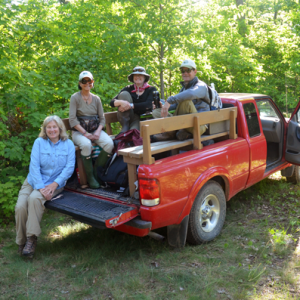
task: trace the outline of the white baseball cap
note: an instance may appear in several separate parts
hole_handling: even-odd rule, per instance
[[[92,80],[93,80],[93,76],[91,72],[88,71],[84,71],[80,73],[79,77],[79,81],[81,81],[83,78],[87,77],[91,79]]]
[[[180,67],[180,68],[185,67],[191,69],[196,69],[196,65],[194,61],[190,59],[187,59],[183,61]]]

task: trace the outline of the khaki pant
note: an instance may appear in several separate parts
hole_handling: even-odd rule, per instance
[[[175,112],[174,112],[173,116],[176,116],[188,114],[197,113],[197,108],[196,110],[195,106],[192,101],[184,101],[179,104],[178,105]],[[152,114],[154,119],[158,118],[161,118],[161,108],[159,108],[154,110],[153,110]],[[206,127],[205,125],[201,125],[200,128],[200,135],[201,135],[206,131]],[[189,128],[184,129],[193,135],[193,127]],[[171,114],[169,112],[167,117],[171,117],[173,115]]]
[[[75,145],[79,146],[81,150],[81,155],[86,156],[87,156],[91,155],[92,149],[92,141],[87,138],[77,131],[72,131],[72,139]],[[95,143],[105,151],[110,154],[111,152],[112,154],[113,147],[114,147],[112,139],[110,137],[105,131],[101,130],[100,136],[98,140],[94,140],[93,142]]]
[[[40,223],[45,209],[44,204],[46,200],[42,194],[37,190],[32,188],[32,187],[28,182],[26,178],[23,184],[19,193],[17,203],[15,207],[16,234],[16,242],[18,245],[22,245],[26,243],[27,237],[34,235],[39,236],[41,232]],[[63,191],[63,188],[55,190],[53,197]]]

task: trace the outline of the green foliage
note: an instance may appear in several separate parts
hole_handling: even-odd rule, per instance
[[[188,57],[196,61],[199,78],[209,83],[214,82],[219,92],[257,92],[271,95],[279,106],[289,111],[295,107],[300,93],[299,77],[300,69],[300,52],[299,1],[293,0],[250,0],[237,2],[232,0],[213,0],[209,1],[175,0],[170,1],[154,0],[150,2],[145,0],[119,1],[92,0],[80,1],[50,1],[32,0],[20,2],[16,5],[4,0],[0,0],[0,76],[0,174],[8,168],[13,171],[11,176],[22,173],[25,178],[29,163],[32,145],[38,134],[42,121],[47,115],[56,114],[63,118],[68,116],[69,99],[77,90],[78,75],[83,69],[91,70],[95,79],[95,87],[93,92],[101,97],[105,111],[110,111],[109,101],[128,83],[127,76],[135,65],[143,65],[151,76],[150,83],[160,89],[162,99],[179,92],[181,77],[178,68],[183,59]],[[6,185],[8,176],[0,175],[0,186]],[[16,201],[15,193],[11,193],[11,201]],[[16,184],[20,187],[18,178]]]

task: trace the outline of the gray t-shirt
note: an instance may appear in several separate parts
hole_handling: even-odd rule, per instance
[[[77,116],[94,116],[98,115],[100,121],[100,125],[105,126],[105,120],[104,113],[102,105],[100,98],[96,95],[92,94],[92,100],[91,104],[87,104],[82,97],[81,93],[77,92],[71,96],[70,103],[69,115],[69,119],[70,127],[72,128],[75,126],[80,124],[80,123],[77,118]]]

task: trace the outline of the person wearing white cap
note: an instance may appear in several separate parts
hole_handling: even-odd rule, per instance
[[[148,83],[150,76],[143,67],[139,66],[135,67],[130,75],[128,75],[128,80],[134,84],[129,85],[122,89],[118,95],[117,95],[111,100],[110,105],[113,107],[118,107],[117,117],[119,121],[122,126],[121,132],[125,132],[131,129],[140,129],[140,115],[152,111],[153,92],[158,90],[154,87],[149,85]]]
[[[99,188],[101,183],[98,179],[97,174],[97,169],[99,166],[104,167],[105,164],[113,150],[113,141],[106,132],[102,130],[105,125],[105,119],[102,104],[100,98],[90,92],[94,85],[94,79],[92,73],[88,71],[84,71],[80,73],[78,87],[80,91],[72,95],[70,101],[69,120],[70,126],[72,129],[72,137],[74,144],[78,146],[81,150],[81,156],[87,177],[87,180],[90,188]],[[102,149],[93,167],[91,154],[92,150],[92,142],[96,143]]]
[[[180,69],[182,76],[183,81],[181,82],[182,88],[178,94],[169,97],[164,104],[161,109],[158,108],[153,111],[154,118],[170,116],[169,109],[172,104],[175,104],[176,109],[174,114],[174,116],[200,112],[209,111],[210,109],[210,101],[208,89],[207,84],[199,80],[196,75],[197,71],[196,65],[194,61],[190,59],[186,59],[181,63]],[[176,138],[179,140],[184,140],[192,137],[193,128],[186,129],[182,129],[176,132]],[[156,136],[162,139],[171,138],[173,132],[167,133]],[[201,135],[206,131],[206,126],[204,125],[200,127],[200,131]]]

